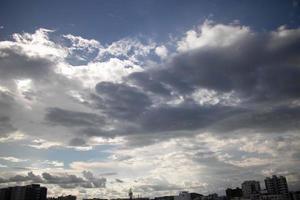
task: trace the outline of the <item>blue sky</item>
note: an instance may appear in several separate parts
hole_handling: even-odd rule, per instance
[[[67,194],[77,195],[79,200],[85,197],[126,197],[129,188],[133,188],[134,195],[152,196],[176,194],[183,189],[204,194],[216,192],[222,195],[227,187],[237,187],[245,180],[259,180],[263,186],[264,177],[276,174],[286,176],[291,190],[298,190],[300,186],[299,168],[300,164],[300,84],[299,55],[300,51],[299,4],[298,0],[264,1],[217,1],[135,0],[127,1],[73,0],[55,1],[11,1],[0,2],[0,187],[36,182],[48,186],[48,196]]]
[[[274,29],[281,25],[286,25],[290,27],[297,27],[299,20],[299,7],[294,4],[291,0],[286,1],[278,0],[273,1],[269,0],[263,1],[244,1],[230,0],[225,3],[219,0],[205,1],[179,1],[175,0],[155,1],[141,1],[137,0],[127,1],[117,1],[119,0],[105,1],[91,0],[87,2],[78,0],[52,1],[16,1],[2,1],[0,10],[1,12],[1,25],[5,27],[0,36],[6,37],[15,32],[31,32],[38,28],[42,27],[56,30],[60,33],[64,34],[69,33],[91,39],[96,39],[105,43],[108,43],[125,37],[142,35],[153,38],[159,41],[165,41],[171,33],[177,35],[194,26],[202,23],[207,19],[215,20],[220,23],[230,23],[235,20],[239,20],[243,24],[251,27],[260,31]]]

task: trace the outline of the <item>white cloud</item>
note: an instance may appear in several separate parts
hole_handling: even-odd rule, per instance
[[[23,133],[19,131],[15,131],[17,132],[14,132],[5,137],[0,137],[0,143],[9,142],[17,141],[19,140],[23,140],[27,138],[27,136]]]
[[[96,40],[92,39],[90,40],[83,38],[79,36],[76,36],[69,34],[62,36],[68,39],[72,42],[72,47],[71,45],[70,50],[78,50],[87,49],[88,52],[90,52],[96,49],[102,48],[101,47],[100,43]]]
[[[0,159],[12,162],[17,162],[15,163],[20,162],[24,162],[29,160],[25,159],[22,159],[10,156],[8,157],[0,157]]]
[[[99,49],[99,53],[95,60],[96,61],[104,61],[108,59],[109,58],[118,58],[123,60],[127,60],[133,63],[138,64],[143,64],[143,60],[147,59],[147,55],[148,57],[152,52],[155,49],[156,45],[154,42],[149,41],[143,44],[140,40],[136,39],[129,38],[125,38],[107,45],[103,48]]]
[[[58,142],[55,142],[47,141],[43,139],[36,139],[31,142],[33,143],[28,145],[28,146],[38,149],[48,149],[54,147],[58,147],[63,146],[62,143]]]
[[[163,45],[159,46],[155,48],[155,53],[162,59],[166,58],[168,55],[168,49]]]
[[[40,163],[43,165],[47,165],[55,167],[64,167],[64,163],[63,162],[48,160],[46,160]]]
[[[14,41],[1,41],[0,44],[0,50],[4,49],[5,48],[19,48],[20,51],[24,54],[30,57],[38,56],[43,57],[47,57],[48,59],[55,60],[63,58],[67,56],[67,52],[65,48],[58,44],[51,41],[49,38],[48,34],[54,31],[53,30],[43,29],[41,29],[43,28],[36,30],[37,31],[33,34],[26,33],[22,34],[15,33],[13,36]]]
[[[177,42],[177,50],[180,52],[191,50],[204,47],[224,47],[229,46],[247,37],[251,36],[251,31],[249,27],[237,25],[231,25],[215,24],[210,21],[205,21],[198,29],[192,30],[187,31],[185,36],[181,40]]]
[[[84,87],[91,88],[95,87],[98,82],[106,81],[115,82],[121,82],[122,78],[134,72],[140,71],[143,69],[138,65],[129,60],[123,60],[116,58],[112,58],[107,61],[101,62],[93,62],[86,65],[78,66],[74,67],[70,66],[62,66],[60,72],[61,73],[66,76],[73,79],[78,79],[82,83]]]
[[[193,99],[201,105],[214,105],[218,104],[225,105],[238,105],[240,101],[240,100],[234,92],[229,92],[219,93],[213,90],[205,89],[198,89],[191,95]]]

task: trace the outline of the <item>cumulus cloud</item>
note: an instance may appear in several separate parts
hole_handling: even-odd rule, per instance
[[[161,46],[159,46],[155,48],[155,52],[159,57],[163,59],[167,57],[168,55],[168,49],[163,45]]]

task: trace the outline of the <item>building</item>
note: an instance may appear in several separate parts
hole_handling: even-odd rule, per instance
[[[96,198],[93,198],[89,199],[82,199],[85,200],[109,200],[107,199]]]
[[[295,191],[297,192],[292,192],[291,195],[290,195],[292,200],[300,200],[300,191]]]
[[[76,200],[76,196],[70,195],[66,196],[61,196],[56,199],[58,200]]]
[[[190,193],[187,191],[183,191],[179,193],[179,195],[174,197],[174,200],[198,200],[196,199],[200,200],[202,200],[200,199],[204,196],[202,194],[194,193]]]
[[[25,186],[25,196],[24,200],[46,200],[47,198],[47,188],[43,187],[42,186],[41,188],[39,184],[31,184],[33,185],[29,185]]]
[[[11,196],[11,192],[12,188],[10,187],[8,188],[1,188],[0,191],[0,200],[10,200]]]
[[[33,184],[31,185],[23,186],[19,186],[4,188],[0,189],[0,200],[46,200],[47,194],[47,188],[43,187],[39,187],[41,186],[37,184]]]
[[[261,188],[260,187],[260,183],[258,181],[250,180],[248,181],[244,181],[242,184],[242,189],[243,197],[248,198],[252,199],[251,198],[251,197],[256,195],[260,193]]]
[[[261,195],[260,196],[260,200],[285,200],[287,199],[286,195],[278,194],[263,194]]]
[[[278,177],[275,175],[271,176],[273,177],[267,177],[265,180],[265,184],[268,194],[280,194],[288,196],[289,193],[288,188],[287,182],[285,177],[282,176]]]
[[[204,196],[200,199],[203,200],[226,200],[226,197],[222,196],[218,196],[218,194],[214,193],[215,194],[210,194],[206,196]]]
[[[12,187],[11,190],[11,196],[10,200],[20,200],[25,199],[26,189],[26,187],[20,186],[15,186],[17,187]]]
[[[155,197],[154,200],[174,200],[174,196],[162,196],[160,197]]]
[[[46,199],[48,200],[76,200],[76,196],[70,195],[66,196],[62,196],[56,197],[50,197]]]
[[[238,188],[232,189],[230,188],[226,189],[226,194],[227,200],[235,199],[240,198],[243,196],[243,193],[241,188],[237,187]]]

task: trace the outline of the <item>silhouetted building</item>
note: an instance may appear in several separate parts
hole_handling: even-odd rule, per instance
[[[154,200],[174,200],[174,196],[162,196],[160,197],[155,197]]]
[[[275,175],[271,176],[273,177],[267,177],[265,180],[265,184],[268,194],[279,194],[288,195],[289,191],[288,192],[288,187],[287,183],[286,178],[282,176],[278,177]]]
[[[46,199],[48,200],[76,200],[76,196],[70,195],[66,196],[62,196],[56,197],[50,197]]]
[[[12,187],[8,187],[10,188],[1,188],[0,191],[0,200],[10,200],[11,196],[11,193]]]
[[[85,200],[107,200],[109,199],[96,198],[92,198],[88,199],[82,199]]]
[[[39,187],[41,186],[37,184],[33,184],[31,185],[23,186],[19,186],[4,188],[0,189],[0,200],[46,200],[47,194],[47,188],[43,187]]]
[[[241,190],[238,186],[236,189],[232,189],[230,188],[226,189],[226,196],[228,200],[230,200],[238,197],[242,197],[242,188]]]
[[[183,191],[179,193],[179,195],[174,197],[174,200],[194,200],[201,199],[202,196],[203,198],[203,195],[202,194],[194,193],[190,193],[186,191]]]
[[[17,187],[12,187],[11,190],[11,196],[10,200],[24,200],[25,198],[26,191],[26,187],[22,186],[15,186]]]
[[[242,187],[243,197],[247,198],[251,198],[251,197],[256,195],[260,193],[261,188],[260,187],[260,183],[258,181],[250,180],[251,181],[246,181],[242,183]]]
[[[26,187],[25,192],[25,196],[24,200],[46,200],[47,198],[47,188],[45,187],[40,187],[40,185],[38,184],[34,184],[25,186]]]
[[[287,199],[286,195],[278,194],[263,194],[261,195],[260,196],[260,200],[287,200]]]
[[[76,200],[76,196],[70,195],[66,196],[61,196],[56,199],[60,200]]]
[[[133,200],[149,200],[151,199],[144,197],[146,198],[140,197],[136,198],[131,199]],[[112,200],[131,200],[128,198],[115,198],[113,199],[109,199]]]
[[[200,199],[202,200],[222,200],[226,198],[224,197],[219,197],[218,194],[214,193],[212,194],[208,194],[210,195],[204,196]]]
[[[295,191],[297,192],[292,192],[291,195],[290,195],[292,200],[300,200],[300,191]]]

